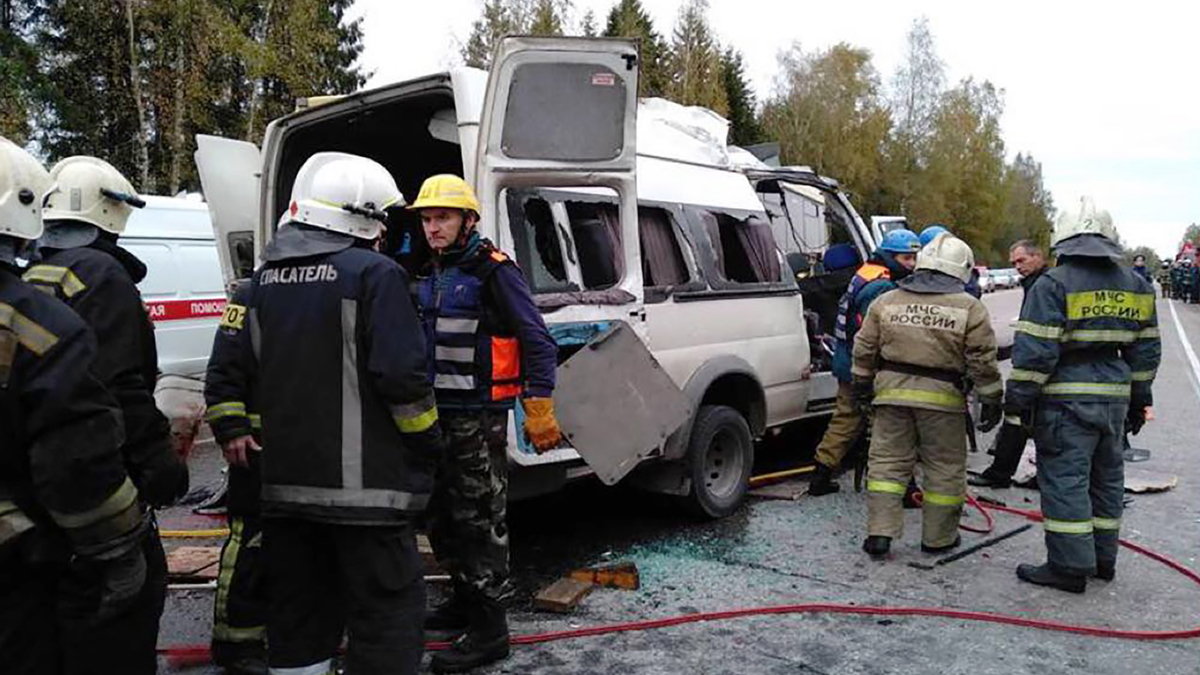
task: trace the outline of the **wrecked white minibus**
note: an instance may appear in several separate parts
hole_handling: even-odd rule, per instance
[[[608,485],[626,479],[648,489],[685,497],[697,511],[716,518],[733,512],[744,498],[753,461],[753,440],[784,424],[830,411],[835,392],[820,332],[832,334],[833,313],[847,275],[872,245],[868,230],[833,183],[802,169],[777,169],[729,159],[723,127],[673,116],[666,102],[644,102],[645,120],[638,121],[636,45],[617,39],[505,38],[489,72],[464,68],[337,98],[273,121],[267,127],[261,152],[252,143],[200,136],[196,158],[229,282],[248,277],[285,208],[300,164],[316,151],[337,150],[368,156],[389,168],[405,195],[415,195],[423,178],[436,173],[461,173],[474,185],[484,209],[480,231],[517,259],[561,351],[556,406],[568,443],[539,456],[515,432],[509,441],[512,498],[557,490],[571,480],[593,474]],[[388,229],[387,249],[411,270],[427,254],[416,215],[397,212]]]

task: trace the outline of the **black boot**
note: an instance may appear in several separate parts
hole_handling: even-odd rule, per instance
[[[833,469],[817,462],[814,477],[809,486],[807,494],[811,496],[823,496],[829,494],[840,492],[840,486],[833,478]]]
[[[942,546],[928,546],[922,542],[921,546],[921,550],[926,553],[936,554],[946,552],[955,548],[961,544],[961,535],[956,534],[955,539],[949,544]]]
[[[424,632],[426,641],[450,641],[457,638],[467,631],[470,621],[469,608],[463,599],[465,595],[456,588],[449,599],[435,607],[432,611],[427,614],[424,621]]]
[[[1007,477],[999,476],[993,473],[990,467],[979,474],[969,474],[967,479],[968,485],[979,487],[985,487],[999,489],[1009,488],[1011,485],[1011,479]]]
[[[437,653],[432,657],[431,666],[433,672],[438,674],[463,672],[507,658],[510,652],[509,637],[505,609],[498,600],[484,597],[473,598],[470,624],[467,632],[454,641],[449,649]]]
[[[886,536],[874,535],[870,535],[864,541],[862,549],[874,559],[881,559],[887,556],[890,550],[891,538]]]
[[[1087,581],[1086,576],[1080,575],[1068,574],[1055,569],[1048,563],[1042,565],[1035,565],[1023,564],[1018,566],[1016,571],[1017,575],[1021,580],[1038,585],[1052,587],[1061,590],[1074,593],[1085,593]]]
[[[1096,572],[1092,575],[1096,578],[1106,581],[1112,581],[1115,577],[1115,561],[1107,561],[1097,560]]]

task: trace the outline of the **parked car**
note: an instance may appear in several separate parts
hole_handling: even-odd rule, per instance
[[[1020,277],[1015,268],[1004,268],[1006,269],[991,270],[991,275],[995,283],[996,290],[1003,289],[1010,289],[1019,286]]]
[[[995,289],[995,282],[989,270],[986,266],[979,265],[975,267],[978,274],[978,281],[982,293],[992,293]]]
[[[872,234],[830,181],[796,169],[750,175],[728,161],[727,148],[702,141],[712,134],[687,132],[715,117],[723,140],[725,121],[697,108],[670,111],[668,102],[649,99],[638,112],[636,43],[614,39],[505,38],[489,72],[465,68],[352,94],[270,122],[261,149],[242,141],[199,135],[196,159],[213,218],[227,282],[246,277],[285,212],[298,168],[316,151],[340,150],[369,156],[389,168],[405,195],[414,195],[425,176],[443,172],[464,174],[485,206],[479,231],[516,257],[560,350],[560,382],[554,400],[571,443],[539,456],[519,435],[519,416],[510,427],[511,498],[557,490],[570,480],[593,474],[609,485],[626,477],[641,487],[686,498],[697,511],[715,517],[730,514],[743,501],[753,461],[753,439],[799,419],[829,414],[837,388],[828,372],[814,372],[808,321],[832,323],[832,317],[805,308],[809,291],[802,290],[783,250],[818,278],[826,275],[825,258],[860,262],[874,246]],[[387,249],[408,251],[397,259],[414,269],[421,262],[423,239],[416,215],[403,211],[389,224]],[[686,123],[651,124],[673,114],[690,115]]]

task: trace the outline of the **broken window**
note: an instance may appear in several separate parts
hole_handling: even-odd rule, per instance
[[[777,248],[769,223],[756,216],[740,218],[725,213],[702,211],[700,216],[712,246],[718,274],[726,281],[746,284],[782,282],[781,267]]]
[[[534,292],[558,292],[579,290],[578,286],[569,280],[566,263],[563,254],[564,248],[548,201],[528,191],[506,191],[509,225],[514,241],[517,261]]]
[[[690,281],[690,274],[677,238],[672,218],[665,209],[650,207],[639,207],[639,239],[641,250],[644,287],[669,287],[681,285]]]
[[[624,275],[624,260],[619,213],[616,204],[578,201],[566,201],[566,208],[584,287],[589,290],[603,290],[616,285]]]

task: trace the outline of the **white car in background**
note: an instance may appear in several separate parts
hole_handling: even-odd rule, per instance
[[[991,275],[994,281],[996,290],[1016,288],[1020,282],[1020,277],[1016,269],[1012,268],[991,270]]]

